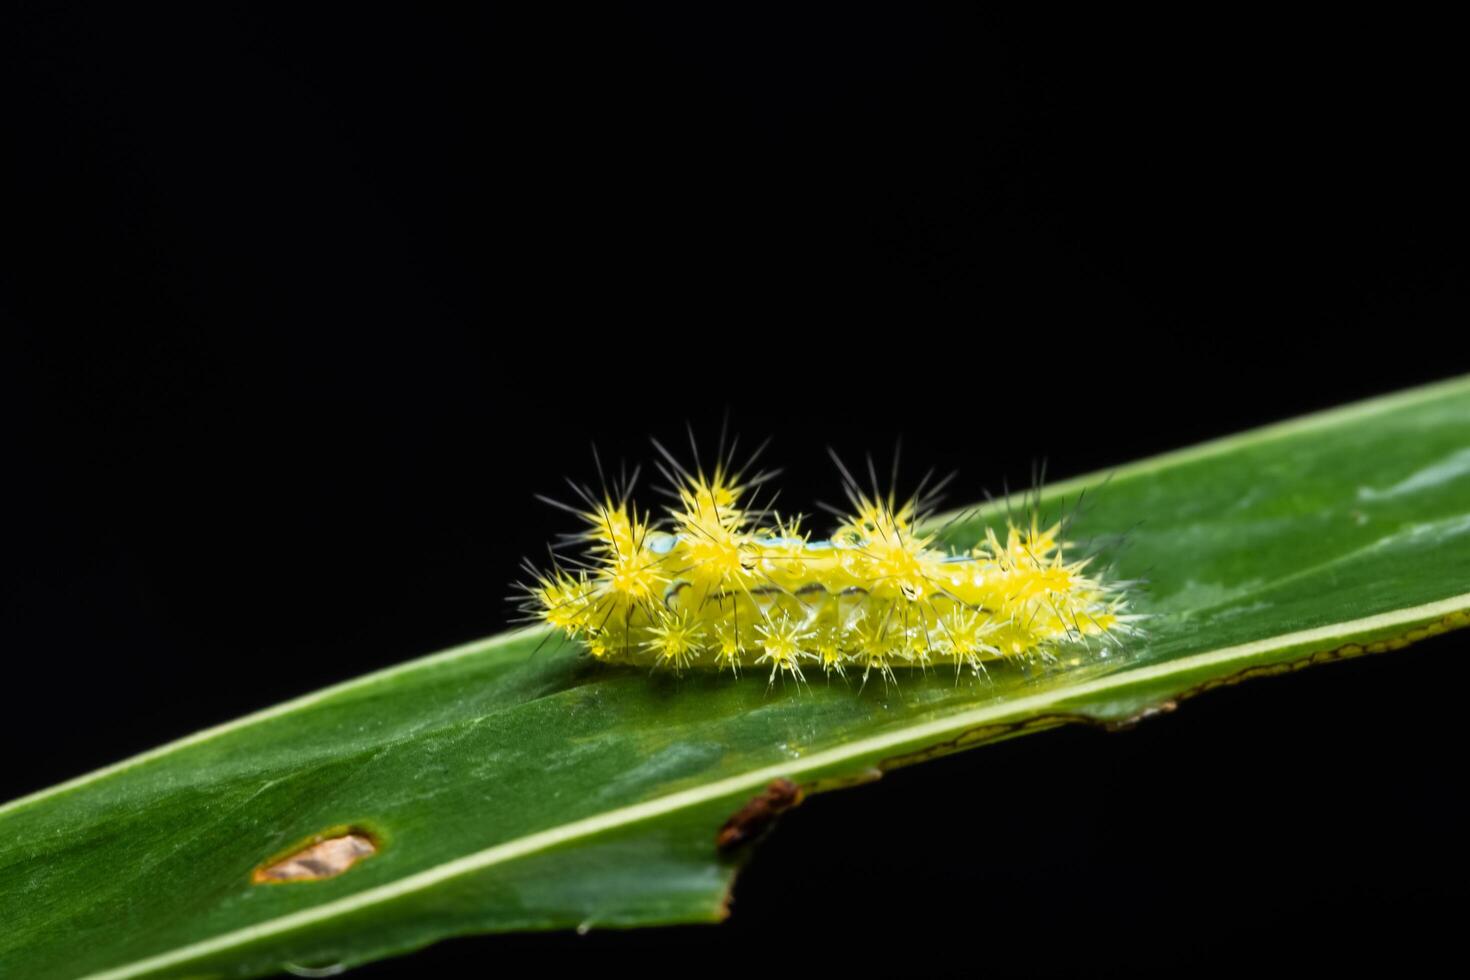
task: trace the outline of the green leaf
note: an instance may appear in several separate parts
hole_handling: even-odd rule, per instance
[[[728,817],[779,777],[816,792],[871,777],[883,769],[1067,721],[1124,723],[1211,686],[1404,643],[1470,622],[1470,379],[1460,379],[1251,432],[1048,488],[1041,505],[1056,512],[1088,492],[1069,537],[1094,540],[1123,577],[1150,579],[1135,608],[1148,614],[1147,638],[1107,657],[1042,669],[998,665],[988,681],[900,673],[899,687],[816,682],[806,689],[697,673],[681,678],[594,666],[570,647],[537,651],[539,630],[497,636],[339,685],[202,733],[0,808],[0,975],[21,977],[252,976],[297,967],[360,963],[468,932],[717,921],[743,849],[718,850],[715,834]],[[379,852],[326,880],[253,884],[252,872],[315,837],[353,829],[374,840]],[[966,545],[1005,515],[994,505],[948,524],[946,538]]]

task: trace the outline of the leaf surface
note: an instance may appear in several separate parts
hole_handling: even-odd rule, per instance
[[[538,629],[496,636],[316,692],[0,807],[0,975],[21,977],[250,976],[368,962],[463,932],[618,927],[719,920],[742,853],[715,847],[719,827],[777,778],[820,792],[926,757],[1069,721],[1124,723],[1217,684],[1399,645],[1470,622],[1470,379],[1460,379],[1269,427],[1047,488],[1040,498],[1044,511],[1077,510],[1068,540],[1089,542],[1123,577],[1149,580],[1133,605],[1148,616],[1146,638],[1110,654],[1042,668],[1000,664],[983,680],[902,671],[897,687],[816,682],[802,688],[695,672],[680,678],[592,665],[570,645],[554,650]],[[353,831],[377,850],[323,880],[256,883],[254,873],[317,838]],[[1005,520],[1004,506],[992,504],[944,522],[946,539],[965,546]]]

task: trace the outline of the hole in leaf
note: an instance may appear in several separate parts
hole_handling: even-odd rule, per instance
[[[256,884],[322,880],[342,874],[360,861],[378,853],[379,847],[372,836],[360,830],[348,830],[315,837],[304,845],[282,857],[273,860],[257,868],[252,875],[252,882]]]

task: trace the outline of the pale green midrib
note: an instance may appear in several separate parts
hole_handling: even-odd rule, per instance
[[[1295,435],[1355,421],[1461,393],[1470,395],[1470,374],[1297,417],[1164,453],[1131,463],[1074,477],[1048,485],[1041,490],[1040,499],[1047,500],[1104,484],[1114,484],[1171,467],[1219,455],[1248,446],[1258,445]],[[1022,503],[1014,495],[975,506],[935,515],[925,523],[925,529],[932,530],[958,518],[973,518],[1001,513]]]
[[[1460,392],[1470,393],[1470,374],[1268,425],[1114,468],[1080,476],[1046,487],[1043,499],[1063,495],[1088,486],[1124,479],[1249,445],[1372,416]],[[476,653],[541,631],[543,627],[531,627],[478,640],[333,685],[192,734],[102,768],[0,805],[0,817],[25,807],[230,732],[278,716],[386,678]],[[933,528],[960,514],[980,516],[1004,510],[1008,502],[1000,500],[933,518],[928,525]]]
[[[1313,651],[1335,648],[1344,641],[1383,630],[1438,621],[1470,608],[1470,592],[1437,602],[1287,634],[1126,671],[1071,687],[978,708],[882,735],[862,739],[794,761],[774,765],[553,828],[495,846],[342,899],[230,932],[140,961],[92,974],[82,980],[124,980],[215,954],[412,894],[449,880],[579,840],[757,788],[775,778],[790,778],[914,743],[933,744],[944,737],[1018,717],[1038,717],[1048,707],[1236,661],[1243,661],[1279,650],[1312,647]]]

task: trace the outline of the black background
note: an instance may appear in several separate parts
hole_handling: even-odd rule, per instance
[[[1467,369],[1462,67],[1446,23],[1246,15],[986,14],[916,6],[803,8],[691,5],[461,10],[217,4],[180,7],[18,5],[3,16],[6,198],[3,286],[6,490],[1,797],[15,796],[317,686],[502,629],[517,565],[566,523],[530,496],[592,475],[591,454],[645,461],[648,435],[679,441],[686,422],[711,441],[726,408],[747,440],[772,435],[788,508],[837,495],[825,448],[886,456],[902,434],[908,475],[957,468],[954,504],[1027,482],[1038,459],[1061,477]],[[791,813],[742,877],[725,927],[455,940],[362,976],[485,975],[519,964],[664,972],[902,967],[921,972],[1103,972],[1266,964],[1328,967],[1451,956],[1467,905],[1462,706],[1467,643],[1454,635],[1409,650],[1211,695],[1127,734],[1052,732],[908,770]]]

